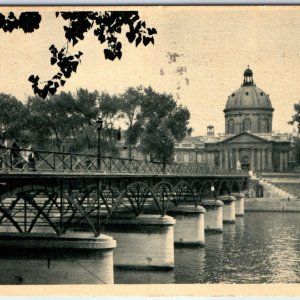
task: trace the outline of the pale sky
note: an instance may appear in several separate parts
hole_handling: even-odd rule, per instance
[[[241,85],[243,79],[242,75],[248,64],[253,71],[255,84],[269,95],[275,110],[273,120],[273,131],[292,132],[292,127],[287,124],[293,112],[293,104],[300,101],[300,7],[149,7],[130,8],[138,11],[149,27],[155,27],[158,32],[155,38],[155,45],[141,46],[137,48],[124,39],[122,61],[108,61],[104,59],[103,46],[98,43],[92,31],[86,35],[86,39],[75,46],[74,53],[80,50],[84,53],[82,62],[77,71],[67,82],[61,91],[74,91],[81,87],[90,90],[106,91],[110,93],[120,93],[130,86],[152,86],[156,91],[172,93],[177,102],[187,106],[191,114],[190,124],[194,129],[193,135],[205,133],[207,124],[215,125],[215,132],[224,132],[224,109],[228,96]],[[0,31],[0,92],[12,94],[22,101],[33,94],[28,78],[32,74],[38,74],[42,80],[48,80],[57,72],[56,68],[50,65],[49,45],[54,44],[59,48],[65,43],[62,27],[65,23],[59,18],[55,18],[56,8],[40,9],[42,16],[41,28],[33,34],[25,34],[18,30],[11,34]],[[176,53],[180,54],[175,63],[169,63],[168,53]],[[182,67],[182,76],[175,70]],[[25,7],[23,11],[31,9]]]

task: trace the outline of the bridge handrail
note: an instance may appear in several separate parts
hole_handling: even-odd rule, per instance
[[[242,174],[236,170],[225,171],[218,168],[212,167],[206,163],[178,163],[164,164],[157,162],[153,162],[142,160],[101,155],[100,161],[98,156],[94,154],[90,154],[69,152],[38,150],[22,148],[4,147],[0,147],[0,173],[11,171],[50,171],[57,172],[74,171],[115,173],[156,174],[169,174],[176,175],[187,174],[191,175],[196,174],[214,175],[231,174]]]

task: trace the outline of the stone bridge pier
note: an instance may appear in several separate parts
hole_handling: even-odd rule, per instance
[[[41,262],[41,271],[48,267],[48,257],[45,261],[45,254],[51,249],[50,265],[49,270],[67,269],[68,265],[58,266],[60,253],[64,251],[78,252],[85,263],[77,266],[83,270],[84,264],[93,265],[94,257],[98,259],[93,272],[98,272],[94,281],[105,283],[113,283],[113,266],[123,268],[148,270],[155,269],[172,269],[174,265],[174,245],[185,246],[203,246],[205,242],[205,229],[222,230],[222,202],[218,200],[204,199],[211,196],[211,185],[214,184],[218,195],[224,192],[224,180],[229,182],[230,192],[241,191],[234,186],[244,187],[247,181],[247,176],[235,176],[207,175],[139,174],[69,173],[41,173],[37,172],[19,173],[10,172],[6,174],[0,174],[0,245],[21,249],[42,249],[34,254]],[[65,283],[77,283],[76,279],[66,276],[70,280]],[[36,265],[31,263],[32,272],[36,272]],[[43,270],[40,277],[43,278]],[[85,254],[89,253],[88,259]]]

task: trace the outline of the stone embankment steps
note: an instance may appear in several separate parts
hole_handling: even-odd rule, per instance
[[[295,199],[298,197],[293,194],[286,191],[267,181],[265,178],[261,177],[260,178],[255,175],[253,175],[252,178],[258,180],[259,184],[264,187],[264,197],[271,198],[275,198],[282,197],[291,199]]]
[[[267,181],[277,187],[287,192],[300,198],[300,174],[294,173],[262,173],[261,176]]]

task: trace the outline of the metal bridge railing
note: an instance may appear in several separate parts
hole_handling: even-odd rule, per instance
[[[43,172],[82,172],[86,173],[90,172],[113,173],[148,174],[190,175],[194,174],[209,175],[232,175],[245,174],[244,172],[235,170],[221,170],[217,168],[213,168],[205,163],[184,164],[180,163],[166,164],[141,160],[102,156],[100,158],[100,165],[96,155],[47,151],[26,149],[4,148],[0,148],[0,173],[13,172],[30,172],[34,171]]]

